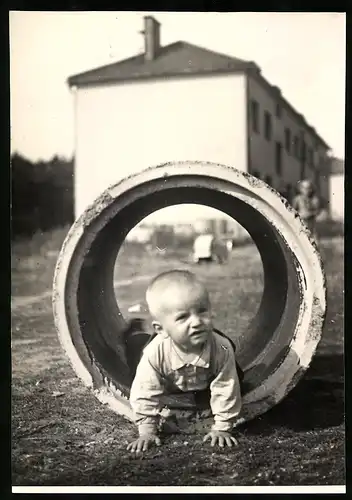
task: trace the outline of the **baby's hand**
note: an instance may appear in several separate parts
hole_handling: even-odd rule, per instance
[[[203,442],[206,442],[207,440],[211,440],[211,446],[215,446],[217,443],[221,447],[227,446],[232,447],[233,445],[237,446],[238,444],[237,440],[228,432],[212,430],[212,431],[207,434],[206,435],[203,440]]]
[[[128,444],[127,449],[127,450],[138,453],[142,451],[146,451],[150,445],[154,443],[158,446],[162,443],[161,442],[158,436],[154,434],[147,434],[143,435],[141,435],[138,439]]]

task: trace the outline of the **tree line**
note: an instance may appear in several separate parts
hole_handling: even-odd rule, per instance
[[[11,197],[12,239],[25,236],[30,236],[39,231],[46,231],[67,225],[72,223],[74,219],[74,164],[73,159],[69,160],[56,156],[48,161],[33,162],[16,153],[11,158]]]
[[[50,160],[33,162],[16,153],[11,157],[11,195],[12,239],[30,236],[39,231],[46,231],[72,224],[74,220],[74,160],[55,156]],[[291,201],[290,197],[284,194]]]

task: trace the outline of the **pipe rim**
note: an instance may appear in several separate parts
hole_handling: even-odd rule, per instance
[[[251,418],[259,413],[262,413],[282,399],[296,383],[308,366],[319,342],[326,309],[326,294],[325,277],[320,256],[308,230],[299,218],[297,214],[278,193],[261,181],[248,174],[228,166],[205,162],[171,162],[136,173],[110,187],[96,200],[85,211],[75,222],[67,235],[58,259],[54,279],[53,304],[55,323],[61,344],[68,356],[75,371],[87,386],[92,386],[92,376],[76,350],[71,338],[67,320],[67,312],[65,307],[64,292],[71,259],[87,228],[102,215],[105,209],[111,207],[119,197],[144,183],[162,179],[167,180],[179,175],[205,176],[210,182],[215,179],[228,185],[234,185],[243,190],[251,193],[253,205],[264,217],[274,220],[275,229],[293,249],[299,263],[298,271],[302,284],[309,273],[308,288],[303,289],[308,307],[301,307],[295,333],[289,347],[288,353],[281,364],[268,378],[265,383],[244,396],[243,404],[246,408],[245,419]],[[119,400],[121,393],[105,379],[105,387],[100,389],[98,399],[105,398],[114,411],[124,414]],[[295,366],[291,353],[297,353],[301,366]],[[246,196],[237,192],[236,197],[248,200]],[[131,419],[131,412],[126,405],[126,416]],[[316,323],[312,325],[312,317]],[[116,409],[116,399],[119,405]],[[233,197],[233,192],[228,193]]]

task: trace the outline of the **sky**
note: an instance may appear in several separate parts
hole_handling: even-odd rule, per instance
[[[31,12],[11,11],[10,16],[10,33],[11,151],[19,153],[33,161],[50,159],[55,155],[71,158],[74,153],[74,114],[73,97],[66,82],[69,76],[132,56],[145,50],[142,34],[144,12]],[[345,104],[345,13],[169,13],[150,12],[161,24],[161,45],[183,40],[216,51],[256,62],[269,82],[280,87],[283,94],[317,131],[330,146],[334,155],[344,158]]]

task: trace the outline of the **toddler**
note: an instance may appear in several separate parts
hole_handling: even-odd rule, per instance
[[[204,286],[192,272],[181,270],[173,270],[161,274],[152,281],[146,292],[146,301],[153,320],[152,324],[154,331],[159,334],[146,346],[137,368],[135,377],[131,386],[130,401],[138,428],[139,438],[128,445],[127,449],[133,452],[146,451],[150,444],[160,444],[158,429],[162,397],[176,391],[186,392],[191,391],[195,392],[209,390],[210,407],[214,417],[214,424],[203,440],[211,440],[211,445],[230,446],[237,443],[231,432],[234,423],[237,419],[241,408],[241,395],[234,350],[229,340],[215,332],[212,323],[211,307],[208,292]]]

